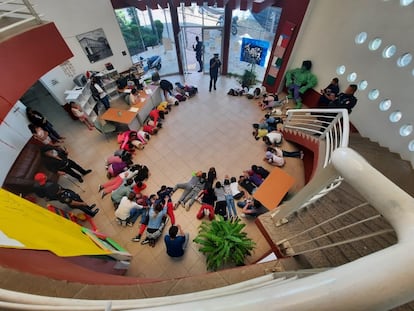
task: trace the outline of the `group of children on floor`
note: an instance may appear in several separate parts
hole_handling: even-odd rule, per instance
[[[266,113],[262,119],[257,123],[252,124],[253,130],[252,134],[256,141],[257,140],[262,139],[266,146],[265,156],[263,160],[274,166],[283,167],[286,163],[284,157],[291,157],[303,159],[304,155],[303,151],[295,151],[291,152],[283,150],[280,147],[283,141],[283,135],[279,128],[279,124],[283,124],[283,120],[281,117],[274,115],[273,110],[272,112]],[[267,99],[263,99],[262,106],[267,104],[270,99],[266,98]]]
[[[206,217],[210,220],[214,219],[216,215],[220,215],[226,220],[232,221],[238,219],[238,215],[236,208],[235,200],[239,200],[245,197],[245,191],[239,189],[239,185],[245,189],[249,196],[246,200],[254,201],[250,196],[261,183],[270,173],[262,167],[256,165],[252,165],[251,169],[244,172],[238,181],[233,177],[225,175],[223,181],[217,180],[217,174],[215,168],[211,167],[207,173],[200,171],[194,173],[188,182],[176,184],[172,191],[174,192],[178,189],[184,189],[174,207],[175,209],[182,205],[188,211],[197,200],[201,205],[196,215],[197,219],[202,219]],[[259,214],[256,206],[261,206],[261,204],[252,205],[248,205],[238,202],[238,206],[245,207],[240,215],[242,218],[247,215],[256,216]],[[253,183],[251,187],[246,183]],[[245,178],[248,182],[242,182]],[[250,180],[253,180],[257,183],[255,184]]]

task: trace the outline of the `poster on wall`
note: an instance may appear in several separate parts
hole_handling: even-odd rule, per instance
[[[264,67],[267,54],[269,47],[269,42],[261,40],[254,39],[248,38],[242,38],[241,52],[240,57],[240,61],[249,62],[247,63],[254,64],[258,65]]]
[[[102,28],[100,28],[95,30],[87,32],[76,36],[77,39],[88,58],[91,63],[95,63],[95,62],[109,57],[113,55],[113,53]]]

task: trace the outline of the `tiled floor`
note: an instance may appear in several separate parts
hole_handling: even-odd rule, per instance
[[[217,91],[208,92],[208,76],[193,72],[185,82],[181,76],[171,76],[166,78],[173,82],[179,81],[197,85],[199,92],[196,96],[176,107],[167,115],[163,127],[156,136],[152,137],[145,149],[136,153],[133,162],[147,165],[152,175],[146,182],[148,188],[143,192],[148,195],[158,190],[161,185],[173,186],[178,182],[188,181],[192,171],[199,170],[207,171],[209,167],[215,166],[218,174],[218,180],[222,180],[225,174],[238,177],[242,172],[253,164],[259,164],[271,169],[270,165],[262,161],[265,149],[264,142],[253,140],[251,124],[256,122],[263,116],[263,112],[255,105],[255,101],[242,97],[226,96],[228,89],[237,85],[235,80],[219,77]],[[93,173],[85,177],[85,183],[78,185],[73,184],[66,178],[61,178],[60,183],[78,192],[86,202],[97,204],[101,211],[94,219],[100,231],[108,235],[129,251],[134,256],[127,275],[145,278],[178,278],[207,272],[204,257],[198,250],[197,244],[190,242],[183,259],[173,261],[166,255],[163,240],[158,241],[154,248],[130,240],[138,231],[139,221],[132,227],[121,227],[115,222],[114,211],[109,195],[102,199],[98,193],[98,185],[106,181],[104,160],[118,148],[114,134],[108,141],[96,131],[90,131],[80,122],[71,120],[63,109],[48,101],[47,97],[41,99],[38,105],[34,107],[43,113],[53,122],[56,129],[67,138],[65,143],[71,157],[84,167],[93,169]],[[253,255],[247,259],[247,263],[255,262],[271,249],[257,228],[253,219],[243,219],[249,236],[254,239],[257,245]],[[194,239],[200,221],[194,216],[200,205],[196,202],[188,213],[182,206],[175,211],[176,221]],[[303,186],[303,166],[301,160],[288,158],[284,169],[298,180],[295,190]],[[113,100],[112,106],[127,106],[123,103]],[[181,195],[181,189],[173,195],[174,202]],[[283,147],[288,150],[293,150],[294,146],[284,143]]]

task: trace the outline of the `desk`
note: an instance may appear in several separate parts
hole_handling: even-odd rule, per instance
[[[151,110],[158,106],[162,100],[161,98],[161,94],[159,86],[155,85],[149,85],[147,89],[139,91],[139,96],[140,100],[137,104],[131,105],[131,107],[138,108],[138,112],[137,117],[141,125],[143,125]]]
[[[254,193],[253,197],[264,205],[268,210],[272,210],[276,208],[279,204],[283,198],[293,185],[295,181],[293,177],[289,175],[283,170],[277,167],[274,167],[269,175]]]
[[[138,121],[137,116],[137,112],[134,112],[126,110],[114,108],[109,108],[105,113],[101,115],[102,120],[110,121],[122,124],[126,124],[130,130],[137,130],[140,128],[140,124]]]

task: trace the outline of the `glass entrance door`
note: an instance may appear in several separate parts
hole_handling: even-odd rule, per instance
[[[215,53],[218,53],[221,61],[222,61],[222,27],[203,27],[202,31],[203,35],[203,41],[204,51],[203,55],[204,61],[204,73],[209,73],[209,67],[210,59],[212,59]]]

